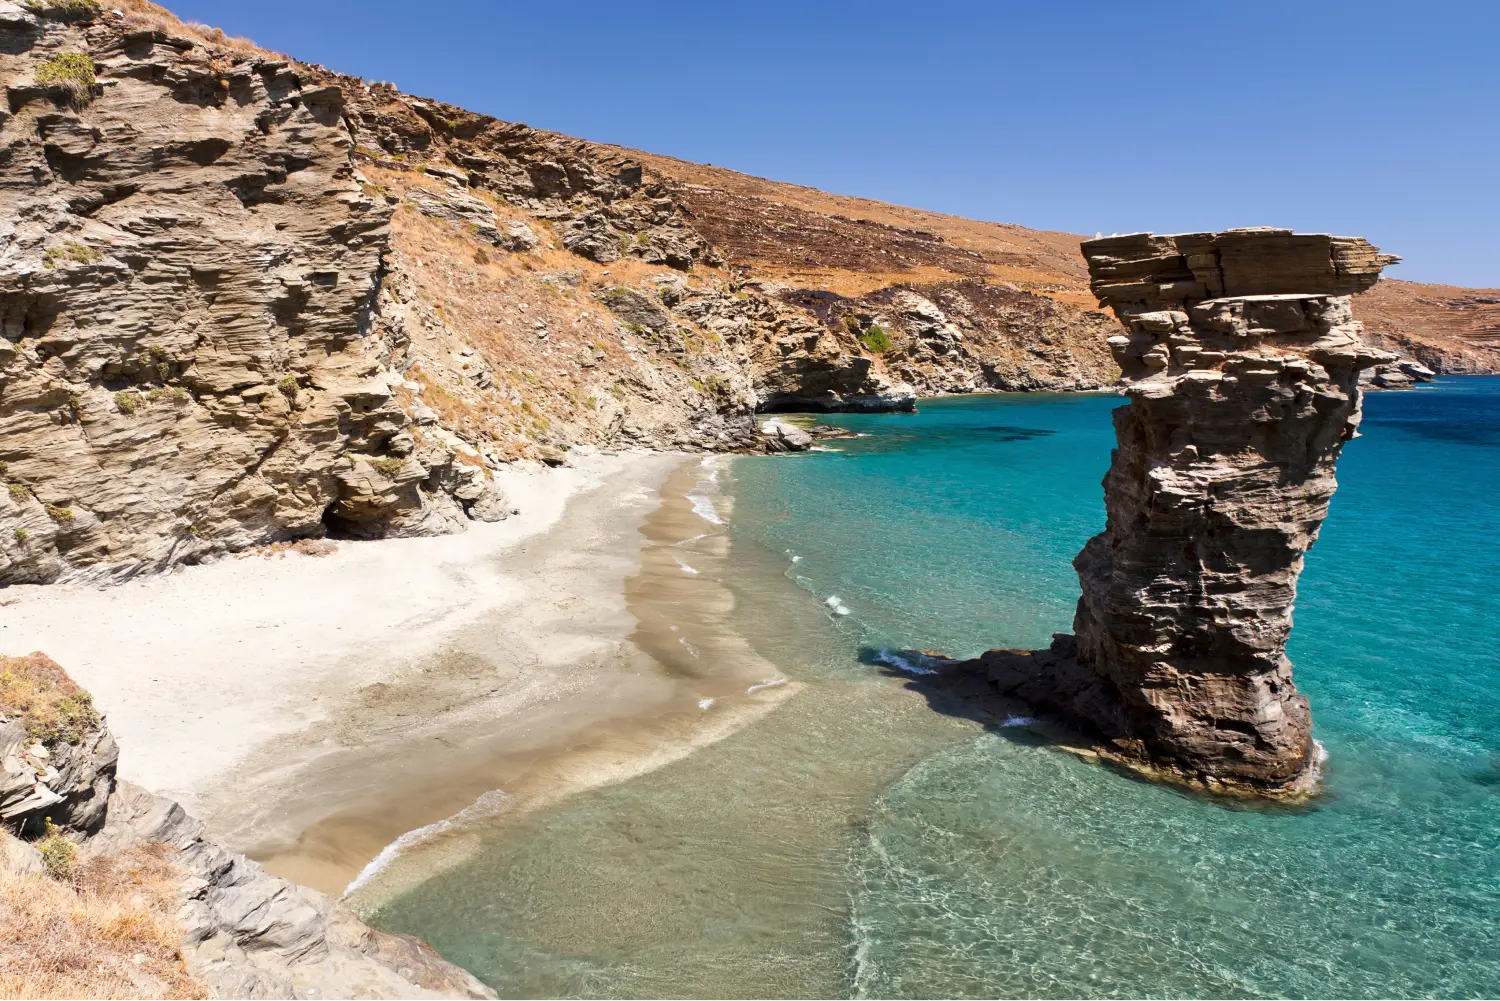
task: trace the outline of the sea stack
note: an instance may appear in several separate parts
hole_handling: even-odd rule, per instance
[[[1048,652],[993,651],[980,659],[990,682],[1002,693],[1056,712],[1101,738],[1106,754],[1143,770],[1222,792],[1277,796],[1305,793],[1316,780],[1309,702],[1297,690],[1286,653],[1298,578],[1336,490],[1335,460],[1360,423],[1360,371],[1393,358],[1366,345],[1351,312],[1350,294],[1369,288],[1395,259],[1361,239],[1270,229],[1172,235],[1132,234],[1083,242],[1095,294],[1127,328],[1109,340],[1129,403],[1113,412],[1118,444],[1104,481],[1108,524],[1073,561],[1082,585],[1072,636],[1059,635]]]

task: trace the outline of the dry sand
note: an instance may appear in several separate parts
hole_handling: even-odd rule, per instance
[[[679,619],[707,637],[728,606],[727,590],[703,580],[692,611],[674,591],[673,576],[685,578],[674,543],[706,531],[693,545],[722,554],[728,540],[684,498],[702,476],[700,459],[654,454],[578,457],[575,468],[506,472],[503,485],[520,515],[440,538],[341,543],[330,557],[252,555],[108,588],[23,586],[6,589],[0,613],[0,652],[46,651],[94,693],[122,747],[121,775],[181,801],[221,839],[260,858],[275,872],[335,893],[404,833],[489,811],[495,804],[541,806],[573,790],[628,778],[726,734],[793,693],[794,685],[744,693],[776,672],[749,651],[719,639],[708,664],[667,619]],[[403,879],[421,878],[411,850]],[[711,715],[699,705],[704,698],[723,699]]]

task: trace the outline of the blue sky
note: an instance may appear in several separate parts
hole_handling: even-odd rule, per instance
[[[1487,287],[1500,282],[1500,3],[1279,0],[952,2],[658,2],[426,0],[168,0],[174,11],[295,56],[513,121],[817,187],[977,218],[1083,233],[1275,225],[1364,236],[1406,259],[1392,277]]]

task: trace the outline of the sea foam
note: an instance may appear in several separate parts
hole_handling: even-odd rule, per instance
[[[499,789],[483,793],[476,801],[453,816],[407,832],[386,846],[368,863],[364,866],[343,892],[343,897],[347,897],[372,879],[409,848],[442,833],[468,823],[504,812],[512,805],[513,797]]]

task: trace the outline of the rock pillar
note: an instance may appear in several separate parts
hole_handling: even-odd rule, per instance
[[[1314,778],[1309,702],[1297,691],[1286,651],[1299,572],[1335,494],[1335,460],[1360,423],[1359,372],[1391,357],[1364,345],[1348,296],[1375,283],[1382,267],[1396,260],[1362,240],[1273,230],[1233,230],[1223,233],[1110,237],[1082,243],[1095,292],[1128,329],[1109,339],[1130,402],[1113,414],[1118,443],[1105,483],[1107,525],[1074,560],[1082,587],[1072,637],[1058,636],[1051,650],[1029,653],[994,651],[981,659],[999,692],[1057,711],[1100,736],[1106,752],[1140,767],[1215,789],[1277,795],[1305,790]]]

